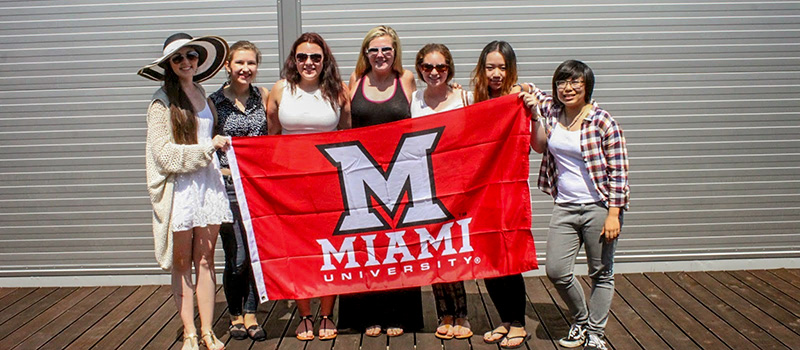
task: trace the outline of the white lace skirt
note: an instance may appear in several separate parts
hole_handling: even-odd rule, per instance
[[[173,205],[171,217],[171,227],[173,232],[190,230],[195,227],[205,227],[211,225],[219,225],[224,222],[229,224],[233,220],[227,196],[215,154],[214,160],[207,166],[194,172],[177,174],[175,181]]]

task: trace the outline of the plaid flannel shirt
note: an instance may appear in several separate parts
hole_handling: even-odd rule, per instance
[[[594,100],[592,111],[581,123],[581,153],[595,188],[608,207],[618,207],[628,210],[630,191],[628,181],[628,160],[626,142],[620,127],[607,111],[600,108]],[[556,199],[557,193],[557,168],[553,156],[546,147],[542,159],[539,173],[538,184],[539,189]],[[544,120],[545,131],[548,141],[554,128],[558,123],[558,117],[562,110],[553,103],[553,97],[535,87],[534,94],[538,101],[538,111]]]

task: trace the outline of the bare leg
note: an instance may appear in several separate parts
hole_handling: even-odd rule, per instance
[[[312,315],[311,310],[310,303],[310,299],[298,299],[294,301],[296,301],[299,314],[303,318],[302,320],[296,329],[296,335],[298,339],[303,340],[310,340],[314,338],[313,329],[313,323],[310,319],[305,317]]]
[[[321,304],[320,313],[321,319],[320,324],[319,335],[321,339],[330,339],[337,333],[336,326],[331,319],[336,298],[335,294],[330,296],[324,296],[320,298]],[[329,318],[322,318],[322,316],[326,316]]]
[[[194,250],[193,258],[196,271],[196,275],[197,285],[196,289],[201,326],[201,335],[204,341],[210,349],[214,350],[225,347],[218,340],[212,339],[208,340],[207,333],[212,332],[214,307],[215,303],[216,281],[216,277],[214,269],[214,250],[219,229],[219,225],[211,225],[207,227],[195,227],[193,244]]]
[[[184,327],[184,336],[195,335],[197,332],[194,321],[194,293],[195,287],[192,281],[191,271],[192,263],[192,231],[181,231],[173,233],[173,265],[171,275],[172,289],[173,295],[178,311],[180,317]]]

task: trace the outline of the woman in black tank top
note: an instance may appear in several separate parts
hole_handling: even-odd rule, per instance
[[[379,26],[369,31],[363,42],[355,70],[350,79],[352,128],[370,126],[410,118],[410,105],[411,95],[416,88],[413,73],[402,68],[401,51],[399,39],[395,31],[388,26]],[[379,336],[382,329],[386,329],[387,336],[400,336],[405,330],[414,331],[423,328],[421,291],[419,287],[415,287],[388,291],[360,293],[340,296],[339,319],[339,327],[363,330],[367,336]]]

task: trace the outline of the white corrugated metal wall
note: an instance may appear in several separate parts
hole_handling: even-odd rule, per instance
[[[466,85],[483,44],[495,39],[509,41],[518,53],[520,80],[547,87],[554,68],[566,58],[585,60],[597,73],[596,100],[619,120],[625,131],[630,152],[632,201],[616,260],[635,269],[702,267],[762,267],[769,263],[800,266],[800,154],[796,150],[800,134],[800,2],[796,1],[582,1],[547,2],[541,1],[306,1],[301,2],[302,30],[319,32],[331,43],[344,76],[350,75],[363,34],[374,25],[387,24],[397,29],[403,41],[405,66],[411,70],[414,53],[428,41],[447,44],[455,54],[457,82]],[[277,79],[279,67],[276,1],[72,1],[3,2],[0,7],[0,139],[5,148],[0,175],[0,277],[116,275],[159,273],[152,255],[148,202],[144,184],[144,108],[156,85],[135,75],[135,71],[159,53],[163,39],[172,32],[185,31],[193,35],[216,34],[229,40],[250,39],[265,52],[259,80],[269,86]],[[543,253],[551,200],[533,188],[534,232],[538,250]],[[210,93],[225,79],[222,73],[204,85]],[[532,155],[532,184],[538,169],[538,155]]]

